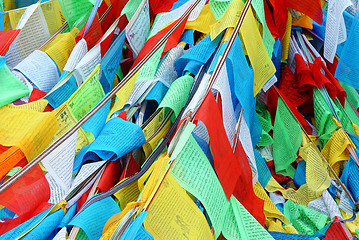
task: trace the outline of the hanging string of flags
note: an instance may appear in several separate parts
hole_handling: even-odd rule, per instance
[[[359,61],[359,22],[358,1],[354,0],[134,0],[0,0],[0,239],[90,239],[156,239],[227,239],[231,240],[298,239],[353,240],[359,237],[359,95],[358,91]]]

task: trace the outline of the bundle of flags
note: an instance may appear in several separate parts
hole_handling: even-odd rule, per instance
[[[0,0],[0,239],[122,239],[226,239],[230,240],[297,239],[351,240],[359,238],[359,80],[359,2],[355,0],[67,0]]]

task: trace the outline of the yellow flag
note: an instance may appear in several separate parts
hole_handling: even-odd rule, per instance
[[[273,192],[280,191],[285,199],[288,199],[296,203],[301,204],[307,206],[309,202],[308,195],[308,188],[307,184],[302,185],[298,190],[294,190],[293,188],[284,189],[273,177],[271,177],[266,187],[264,188],[269,192]]]
[[[354,123],[352,123],[352,125],[356,135],[359,135],[359,126]]]
[[[165,117],[165,113],[164,109],[161,109],[158,114],[156,114],[152,120],[147,124],[143,130],[144,135],[146,140],[150,140],[149,139],[156,131],[161,124],[163,120]]]
[[[161,140],[162,139],[163,139],[169,130],[171,126],[171,122],[169,120],[160,131],[154,135],[148,137],[152,137],[143,145],[143,149],[145,153],[145,157],[147,158],[152,152],[156,147]]]
[[[67,103],[65,103],[53,111],[59,124],[59,128],[58,130],[51,140],[49,144],[53,143],[56,140],[68,131],[77,121]],[[88,145],[90,142],[82,128],[80,128],[77,132],[76,150],[75,153],[77,154],[83,146]]]
[[[120,90],[116,93],[117,99],[115,103],[111,109],[108,116],[110,116],[115,112],[122,109],[128,98],[134,86],[136,79],[138,75],[138,71]]]
[[[146,172],[139,178],[137,182],[138,182],[138,187],[141,192],[144,187],[145,183],[149,177],[152,173],[158,161],[157,161],[153,163],[152,164]]]
[[[132,209],[137,206],[139,206],[140,203],[136,202],[128,203],[124,210],[112,216],[106,223],[103,229],[103,234],[100,239],[101,240],[109,240],[124,216]]]
[[[169,159],[169,156],[164,153],[160,156],[156,162],[156,165],[151,175],[143,189],[140,197],[141,201],[146,202],[151,197],[153,197],[153,193],[155,189],[159,186],[159,181],[161,181],[164,176],[166,170],[166,166]]]
[[[344,223],[351,233],[351,234],[356,235],[356,231],[355,230],[359,228],[359,221],[358,216],[359,218],[358,214],[356,214],[356,218],[352,221],[350,221],[344,222]],[[352,213],[348,213],[343,211],[342,209],[341,212],[343,219],[348,219],[352,217]]]
[[[185,29],[190,29],[206,34],[204,35],[208,35],[210,32],[210,25],[214,24],[217,21],[214,16],[208,4],[206,4],[203,8],[196,20],[192,21],[188,21],[186,24]]]
[[[291,34],[292,16],[290,13],[291,12],[288,12],[288,16],[287,20],[286,31],[283,37],[282,42],[281,59],[282,62],[288,59],[289,49],[290,38]]]
[[[123,210],[126,206],[128,203],[136,201],[140,193],[137,180],[135,181],[134,181],[125,187],[114,193],[114,195],[119,202],[120,208]],[[123,181],[122,179],[121,183]]]
[[[255,97],[261,89],[268,80],[275,74],[276,70],[271,58],[268,54],[263,42],[261,35],[257,26],[257,22],[254,17],[253,12],[251,8],[249,8],[242,25],[240,31],[244,44],[254,72],[254,86],[253,93]],[[243,5],[242,1],[239,2]]]
[[[46,21],[50,34],[51,35],[55,33],[55,31],[59,29],[64,22],[62,16],[62,12],[59,4],[58,1],[48,1],[46,2],[40,4],[42,5],[40,5]]]
[[[151,233],[155,240],[168,239],[175,239],[179,240],[184,239],[213,239],[209,226],[205,217],[196,205],[187,194],[185,190],[181,187],[169,172],[165,179],[148,210],[148,214],[144,221],[144,226],[147,231]]]
[[[339,176],[340,171],[344,168],[344,161],[348,160],[350,156],[348,150],[347,151],[347,146],[352,144],[348,137],[344,131],[343,128],[339,128],[339,129],[335,131],[322,150],[322,153],[325,158],[333,169],[335,173]]]
[[[281,220],[284,224],[288,224],[289,222],[288,218],[284,215],[279,210],[272,201],[259,182],[258,180],[255,185],[252,187],[254,187],[254,191],[257,196],[263,200],[264,200],[264,213],[267,219],[268,218],[276,218]]]
[[[285,233],[298,234],[297,230],[290,224],[286,225],[283,226],[282,222],[280,220],[271,218],[270,220],[269,218],[267,222],[266,220],[266,226],[268,227],[268,231],[283,232]]]
[[[139,202],[129,202],[123,210],[123,211],[111,217],[106,223],[103,230],[103,235],[100,240],[105,240],[109,239],[117,227],[120,223],[125,214],[126,214],[133,208],[137,206],[141,206],[139,210],[140,212],[143,208],[145,203],[149,198],[154,189],[156,184],[158,188],[158,184],[157,183],[160,178],[161,180],[160,176],[164,177],[166,163],[167,163],[169,158],[166,154],[162,154],[157,161],[153,163],[150,169],[146,171],[146,172],[141,178],[136,181],[136,186],[138,183],[138,190],[142,190],[141,197]],[[147,181],[145,186],[143,189],[144,181],[148,180]],[[137,188],[133,184],[132,188]],[[116,193],[120,194],[121,190]],[[148,178],[149,174],[151,176]],[[116,197],[120,197],[119,195]]]
[[[308,187],[308,197],[310,202],[318,198],[322,195],[322,192],[330,186],[330,179],[329,175],[327,171],[327,163],[324,162],[314,144],[308,143],[300,148],[299,154],[306,162],[306,183]]]
[[[27,8],[21,8],[19,9],[14,10],[16,11],[12,11],[8,13],[9,16],[11,29],[16,29],[17,25],[26,9]]]
[[[46,107],[48,103],[48,101],[44,99],[41,99],[28,103],[20,105],[14,105],[10,104],[6,105],[6,107],[14,109],[25,109],[34,111],[39,112],[43,112]]]
[[[210,26],[210,34],[211,40],[214,40],[221,32],[227,28],[231,27],[235,27],[237,23],[242,11],[244,7],[243,1],[239,0],[233,0],[230,4],[221,18],[215,23],[211,25]]]
[[[15,0],[4,0],[4,10],[5,12],[7,11],[16,9]],[[11,28],[10,17],[9,19],[10,15],[9,13],[5,13],[4,17],[4,29],[5,31],[9,31],[10,30],[15,28]]]
[[[17,146],[23,151],[28,161],[33,159],[43,151],[53,136],[59,128],[59,125],[54,114],[50,112],[42,113],[26,109],[10,108],[5,106],[0,109],[0,117],[1,121],[0,128],[0,144],[6,146]]]
[[[76,44],[75,38],[79,31],[75,26],[71,31],[72,32],[65,33],[58,35],[46,46],[41,50],[45,51],[57,65],[60,72],[62,72],[65,65],[73,49]]]

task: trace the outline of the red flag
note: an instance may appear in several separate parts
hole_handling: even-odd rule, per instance
[[[350,232],[346,226],[342,223],[340,222],[336,222],[334,219],[334,222],[333,222],[325,233],[326,237],[322,240],[338,240],[336,239],[347,240],[352,239],[352,236]]]
[[[274,162],[272,159],[271,161],[267,161],[266,164],[268,167],[273,177],[279,184],[284,185],[282,184],[287,184],[290,180],[291,182],[291,178],[287,176],[281,175],[283,174],[277,174],[275,171],[275,167]]]
[[[268,111],[270,112],[272,119],[272,124],[274,125],[276,109],[277,108],[278,96],[279,98],[278,92],[280,96],[286,104],[290,110],[299,122],[300,124],[305,130],[308,134],[312,134],[312,129],[311,127],[300,112],[296,109],[293,105],[277,87],[273,85],[267,92],[267,100],[268,98],[267,105]]]
[[[200,120],[204,123],[208,130],[210,141],[210,145],[212,150],[214,161],[215,170],[228,199],[230,198],[233,193],[239,177],[239,173],[241,170],[238,161],[234,155],[229,142],[226,134],[221,116],[216,102],[212,94],[210,92],[206,97],[204,101],[199,109],[197,114],[195,118],[196,121]]]
[[[101,23],[101,25],[103,32],[106,32],[108,29],[116,19],[116,16],[115,16],[113,8],[111,8],[111,9],[108,13],[104,18]],[[98,14],[101,16],[104,14]],[[97,11],[100,12],[100,9]],[[105,2],[104,0],[103,4]],[[107,6],[106,9],[107,11]]]
[[[150,10],[150,18],[153,19],[157,14],[170,11],[173,5],[177,0],[149,0]]]
[[[339,85],[338,79],[335,78],[331,70],[325,66],[323,62],[321,60],[322,68],[325,72],[325,75],[328,79],[334,86],[336,89],[338,99],[344,108],[345,98],[347,95],[346,91],[343,88],[340,84]],[[333,65],[329,65],[329,67],[333,67],[334,66],[334,71],[335,73],[336,64],[338,63],[337,60],[335,64],[335,60],[333,64]]]
[[[95,16],[93,20],[93,21],[84,37],[83,36],[86,25],[86,24],[83,26],[81,30],[75,38],[76,42],[80,41],[83,37],[85,39],[87,44],[88,50],[95,46],[95,45],[103,35],[103,31],[102,30],[101,25],[97,16]]]
[[[120,181],[125,178],[131,177],[133,175],[138,172],[138,167],[136,162],[134,158],[131,155],[131,157],[126,167],[125,165],[121,175],[120,180]]]
[[[307,15],[319,24],[321,24],[323,16],[322,12],[321,1],[319,0],[299,0],[301,1],[295,0],[284,0],[284,4],[288,7],[298,11]]]
[[[21,29],[15,29],[17,30],[1,31],[0,32],[0,44],[1,42],[0,49],[0,55],[3,56],[6,52],[10,46],[16,38],[19,33]]]
[[[139,53],[134,63],[132,68],[138,64],[153,48],[160,40],[160,39],[166,35],[169,31],[179,20],[180,19],[178,19],[162,30],[154,36],[147,40],[144,46]],[[163,53],[167,52],[167,51],[176,46],[177,46],[179,40],[184,30],[186,23],[187,20],[181,24],[169,38],[166,43]]]
[[[92,189],[91,186],[86,192],[82,194],[81,198],[77,201],[76,212],[78,212],[86,201],[87,201],[88,197],[89,194]]]
[[[286,31],[287,20],[288,16],[288,11],[286,5],[278,1],[270,0],[268,0],[264,2],[265,17],[267,24],[267,25],[272,34],[273,35],[279,38],[281,41]]]
[[[310,63],[309,65],[311,70],[312,70],[313,77],[316,82],[318,88],[322,87],[320,86],[325,86],[326,89],[330,97],[333,99],[337,96],[337,90],[333,84],[323,75],[321,71],[322,67],[322,62],[320,58],[316,58],[313,64]]]
[[[103,57],[106,53],[110,46],[113,40],[114,36],[114,35],[116,28],[114,28],[104,39],[102,38],[97,41],[99,42],[101,41],[100,45],[101,47],[101,56]],[[125,28],[128,23],[127,19],[125,15],[122,15],[119,20],[118,26],[121,32],[124,28]]]
[[[100,192],[105,192],[112,188],[115,184],[119,182],[120,177],[121,173],[121,159],[117,159],[116,161],[112,161],[107,164],[101,177],[99,182],[97,186],[97,188],[99,191]]]
[[[278,87],[288,99],[295,107],[298,107],[312,98],[307,92],[302,90],[299,86],[299,83],[297,79],[288,66],[287,65],[281,73],[281,78],[278,84]]]
[[[224,128],[223,121],[219,107],[219,103],[216,103],[214,96],[210,93],[209,93],[199,109],[195,119],[197,121],[199,120],[203,122],[207,128],[214,161],[214,167],[220,182],[228,199],[233,194],[254,217],[264,226],[265,220],[263,210],[264,202],[255,195],[252,183],[252,172],[242,145],[239,143],[234,154]]]
[[[263,226],[265,225],[264,204],[264,200],[260,199],[254,192],[252,182],[252,171],[249,164],[246,154],[240,141],[238,141],[236,148],[235,155],[239,162],[240,168],[239,177],[236,185],[233,194],[241,204],[245,207],[258,222]]]
[[[112,10],[113,8],[113,13],[116,18],[120,16],[122,10],[126,4],[127,4],[128,0],[121,1],[117,0],[111,0]]]
[[[264,1],[265,18],[266,18],[267,25],[273,35],[277,37],[281,40],[283,37],[286,30],[286,27],[288,15],[288,7],[298,11],[308,16],[319,24],[323,23],[322,22],[322,11],[321,4],[320,0],[282,0],[278,1],[272,0]]]
[[[0,223],[0,235],[1,235],[38,214],[43,211],[49,208],[51,204],[47,203],[50,198],[50,190],[49,185],[39,165],[37,165],[23,176],[21,178],[0,194],[0,204],[13,212],[18,215],[18,217],[4,222]]]
[[[33,88],[33,90],[30,95],[29,99],[29,103],[40,99],[44,97],[47,93],[36,88]],[[50,112],[54,110],[54,108],[49,104],[48,103],[44,110],[44,112]]]
[[[10,148],[11,147],[7,147],[0,144],[0,154],[1,154]]]

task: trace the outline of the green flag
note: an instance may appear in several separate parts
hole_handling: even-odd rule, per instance
[[[295,161],[297,157],[297,153],[301,143],[302,138],[302,134],[300,126],[282,99],[278,98],[277,108],[273,133],[273,156],[276,173],[282,174],[286,176],[294,177],[295,170],[290,164]]]

